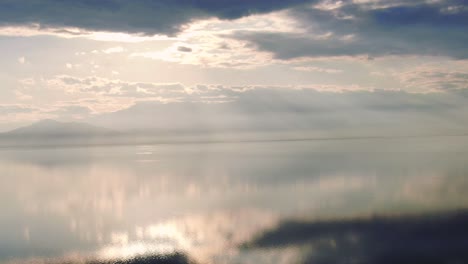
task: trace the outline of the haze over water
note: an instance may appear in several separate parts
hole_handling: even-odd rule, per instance
[[[420,264],[468,264],[468,77],[468,0],[31,0],[0,0],[0,264]]]
[[[5,149],[0,150],[0,262],[51,261],[97,259],[123,259],[144,255],[168,254],[178,251],[201,263],[296,263],[310,252],[311,246],[297,245],[278,247],[273,250],[242,246],[286,220],[311,221],[369,217],[373,215],[397,215],[439,213],[466,208],[468,204],[467,179],[468,142],[466,137],[434,137],[428,138],[372,139],[277,142],[165,144],[157,145],[61,148]]]

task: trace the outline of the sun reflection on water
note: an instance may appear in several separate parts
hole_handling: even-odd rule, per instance
[[[128,233],[120,232],[115,232],[111,234],[111,244],[107,245],[103,248],[99,250],[97,254],[100,259],[124,259],[133,258],[138,256],[159,255],[170,254],[176,252],[187,251],[190,246],[190,239],[173,223],[168,222],[149,226],[145,228],[139,227],[135,228],[135,232],[136,240],[130,240]]]
[[[192,215],[182,216],[146,226],[137,226],[127,231],[111,232],[109,239],[109,243],[98,250],[95,255],[100,260],[130,259],[140,257],[159,255],[168,255],[180,252],[186,253],[200,263],[210,263],[221,257],[237,258],[243,252],[239,252],[238,247],[241,243],[249,239],[255,233],[267,227],[271,227],[277,223],[277,217],[268,212],[262,212],[246,209],[235,211],[228,211],[215,213],[208,215]]]

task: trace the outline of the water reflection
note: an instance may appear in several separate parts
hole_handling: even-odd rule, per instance
[[[377,264],[404,263],[466,263],[468,259],[468,211],[464,211],[423,215],[375,217],[364,219],[359,219],[316,221],[287,221],[244,244],[243,249],[273,248],[293,246],[301,246],[305,252],[302,263],[373,263]]]
[[[436,139],[361,140],[347,141],[168,145],[115,147],[0,150],[0,262],[17,262],[59,259],[105,261],[116,258],[127,259],[142,255],[169,256],[175,252],[185,252],[191,260],[203,263],[298,263],[306,257],[303,245],[289,245],[275,249],[261,248],[238,249],[240,245],[266,230],[270,230],[285,219],[336,218],[380,214],[436,212],[464,208],[468,205],[468,196],[464,192],[468,186],[466,163],[468,159],[468,147],[463,138]]]

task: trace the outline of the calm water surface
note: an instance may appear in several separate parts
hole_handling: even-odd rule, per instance
[[[304,247],[286,247],[273,250],[255,249],[241,249],[240,245],[285,219],[329,219],[380,214],[398,214],[435,212],[467,208],[468,202],[468,137],[433,138],[307,141],[289,142],[192,144],[66,148],[8,149],[0,150],[0,263],[38,261],[42,260],[99,258],[104,259],[127,258],[139,255],[162,254],[179,251],[202,263],[299,263]]]

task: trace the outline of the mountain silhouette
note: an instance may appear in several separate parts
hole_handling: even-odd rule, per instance
[[[46,119],[35,123],[28,126],[18,128],[2,134],[3,136],[16,137],[45,137],[90,137],[110,135],[116,132],[108,129],[95,126],[86,123],[74,122],[61,122],[50,119]]]

